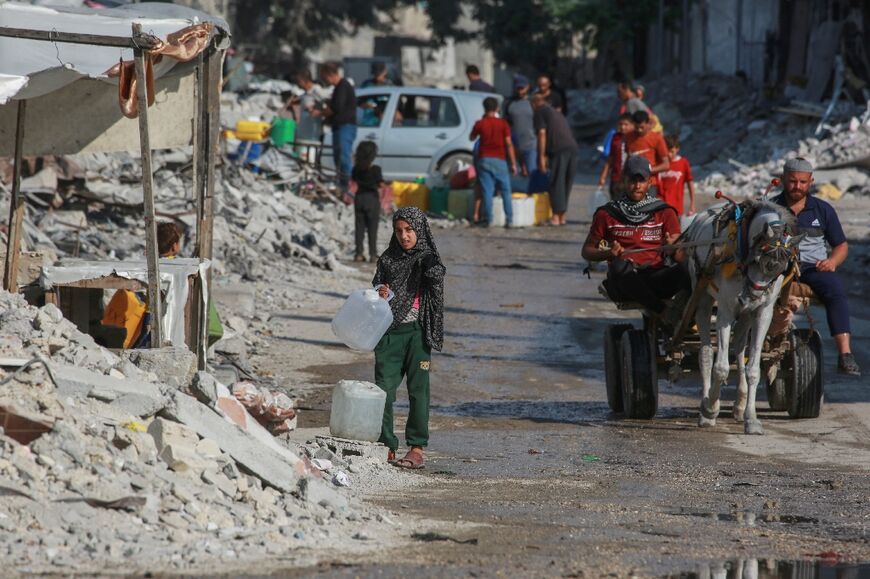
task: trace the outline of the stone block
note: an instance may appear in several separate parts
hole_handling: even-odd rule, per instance
[[[197,401],[193,397],[180,393],[175,393],[171,405],[164,410],[166,414],[196,431],[200,436],[217,441],[223,451],[229,454],[236,462],[268,484],[283,491],[295,491],[297,476],[294,466],[301,461],[295,454],[275,441],[267,442],[260,439],[229,422],[213,410]]]
[[[178,473],[189,474],[198,474],[210,469],[217,469],[216,463],[201,456],[188,446],[173,444],[168,444],[159,452],[159,458],[165,462],[168,466]]]
[[[196,446],[199,442],[199,438],[196,432],[192,429],[182,424],[158,416],[148,427],[148,432],[154,440],[158,452],[161,452],[166,445],[173,444],[190,447],[191,452],[195,452]]]
[[[184,346],[171,346],[162,348],[129,350],[127,354],[129,360],[141,370],[154,373],[161,382],[176,389],[189,387],[197,371],[196,355]]]
[[[191,394],[196,397],[199,401],[212,406],[216,403],[218,396],[217,388],[218,382],[215,377],[205,371],[200,371],[195,374],[190,387]]]
[[[311,504],[315,504],[331,510],[342,510],[347,508],[348,504],[347,498],[326,483],[320,479],[306,477],[299,480],[298,487],[298,494],[302,499]]]
[[[195,448],[196,452],[201,456],[208,459],[217,459],[222,453],[220,447],[216,442],[208,438],[204,438],[198,442]]]

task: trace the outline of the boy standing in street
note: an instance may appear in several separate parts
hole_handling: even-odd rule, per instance
[[[687,159],[679,155],[680,145],[678,135],[668,135],[665,140],[668,150],[668,156],[670,164],[669,168],[659,174],[660,187],[659,194],[660,198],[677,210],[679,216],[695,214],[695,193],[691,167]],[[684,211],[684,189],[688,184],[690,202],[688,212]]]
[[[636,111],[632,116],[635,126],[635,132],[626,142],[626,147],[629,157],[636,156],[642,156],[648,160],[651,168],[652,186],[658,188],[658,174],[669,169],[670,165],[667,147],[661,133],[652,132],[653,124],[649,115],[644,111]]]
[[[501,192],[507,228],[512,224],[512,190],[509,175],[517,172],[515,151],[512,143],[510,127],[506,121],[497,116],[498,100],[493,97],[487,97],[483,103],[485,113],[482,119],[476,122],[470,135],[472,141],[479,137],[478,179],[482,189],[485,219],[487,224],[491,224],[493,219],[492,206],[495,188],[498,183]],[[510,174],[506,157],[506,150],[510,162]]]
[[[626,191],[621,182],[622,169],[627,158],[626,142],[634,135],[635,127],[631,114],[623,112],[617,122],[616,132],[611,140],[610,151],[599,178],[599,187],[604,188],[609,174],[610,180],[609,192],[612,200],[618,199]]]

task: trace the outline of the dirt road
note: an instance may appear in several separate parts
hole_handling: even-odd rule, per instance
[[[638,317],[619,312],[596,292],[603,273],[583,277],[579,248],[588,228],[584,207],[590,188],[577,187],[567,228],[435,230],[448,272],[445,352],[433,358],[432,437],[423,487],[371,498],[406,519],[412,546],[334,562],[308,571],[331,576],[493,576],[656,576],[714,572],[720,568],[758,568],[758,577],[816,577],[820,554],[848,562],[870,561],[870,388],[867,377],[856,380],[836,376],[833,344],[826,338],[826,404],[820,419],[793,421],[759,403],[767,435],[747,438],[729,416],[734,384],[725,391],[724,417],[716,428],[702,431],[695,425],[700,386],[695,376],[673,385],[661,379],[659,413],[650,421],[625,420],[609,411],[605,399],[601,333],[612,319]],[[372,379],[371,361],[359,357],[352,365],[311,367],[326,382],[349,376]],[[856,307],[854,348],[864,369],[870,369],[867,309]],[[324,425],[326,412],[307,412],[307,426]],[[325,410],[323,395],[310,397],[308,406]],[[407,397],[400,395],[399,415],[407,411]],[[818,310],[815,323],[824,325],[824,315]]]

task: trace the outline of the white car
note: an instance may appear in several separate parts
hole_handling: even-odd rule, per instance
[[[436,172],[448,175],[453,167],[462,162],[472,164],[474,142],[468,139],[472,126],[484,115],[483,100],[491,96],[497,98],[501,106],[502,97],[496,94],[417,87],[372,87],[357,90],[357,136],[353,148],[366,139],[378,145],[378,156],[375,162],[381,167],[385,179],[407,181]],[[331,133],[327,132],[324,138],[324,149],[321,162],[325,169],[334,170]]]

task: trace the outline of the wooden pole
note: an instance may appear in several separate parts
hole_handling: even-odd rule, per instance
[[[18,264],[21,240],[22,225],[25,208],[24,199],[20,194],[20,186],[23,151],[23,142],[25,127],[26,100],[18,100],[16,131],[14,150],[14,164],[9,219],[7,233],[7,242],[3,286],[6,291],[17,293],[18,289]]]
[[[204,92],[205,96],[204,135],[203,143],[205,147],[204,172],[203,182],[204,186],[202,218],[203,222],[202,241],[200,258],[212,259],[213,245],[214,189],[215,183],[215,172],[219,142],[220,118],[220,92],[222,68],[221,53],[215,50],[207,53],[204,58],[205,78]]]
[[[151,347],[158,348],[162,345],[161,327],[162,315],[162,307],[159,278],[159,261],[155,215],[153,174],[148,123],[148,109],[145,68],[145,52],[137,47],[134,51],[134,58],[136,74],[136,86],[139,111],[138,115],[142,170],[142,181],[144,196],[146,242],[145,249],[148,273],[148,305],[151,316]],[[139,24],[133,23],[133,34],[138,32]]]
[[[204,55],[201,86],[202,118],[201,143],[203,155],[201,188],[198,200],[198,258],[211,260],[213,253],[214,187],[216,182],[214,178],[219,142],[220,118],[220,94],[222,67],[222,53],[209,49]],[[198,364],[200,369],[205,369],[206,361],[203,353],[207,339],[208,316],[213,293],[211,270],[209,268],[205,282],[209,293],[205,308],[199,320],[201,327],[197,329],[200,341],[197,345]]]
[[[203,93],[201,85],[203,71],[202,60],[202,53],[197,58],[197,63],[194,69],[194,80],[192,94],[193,109],[192,118],[192,136],[191,140],[192,148],[192,184],[191,197],[195,204],[197,216],[195,234],[195,249],[198,254],[200,234],[200,208],[201,194],[200,190],[202,181],[202,160],[201,156],[202,142],[202,105]]]

